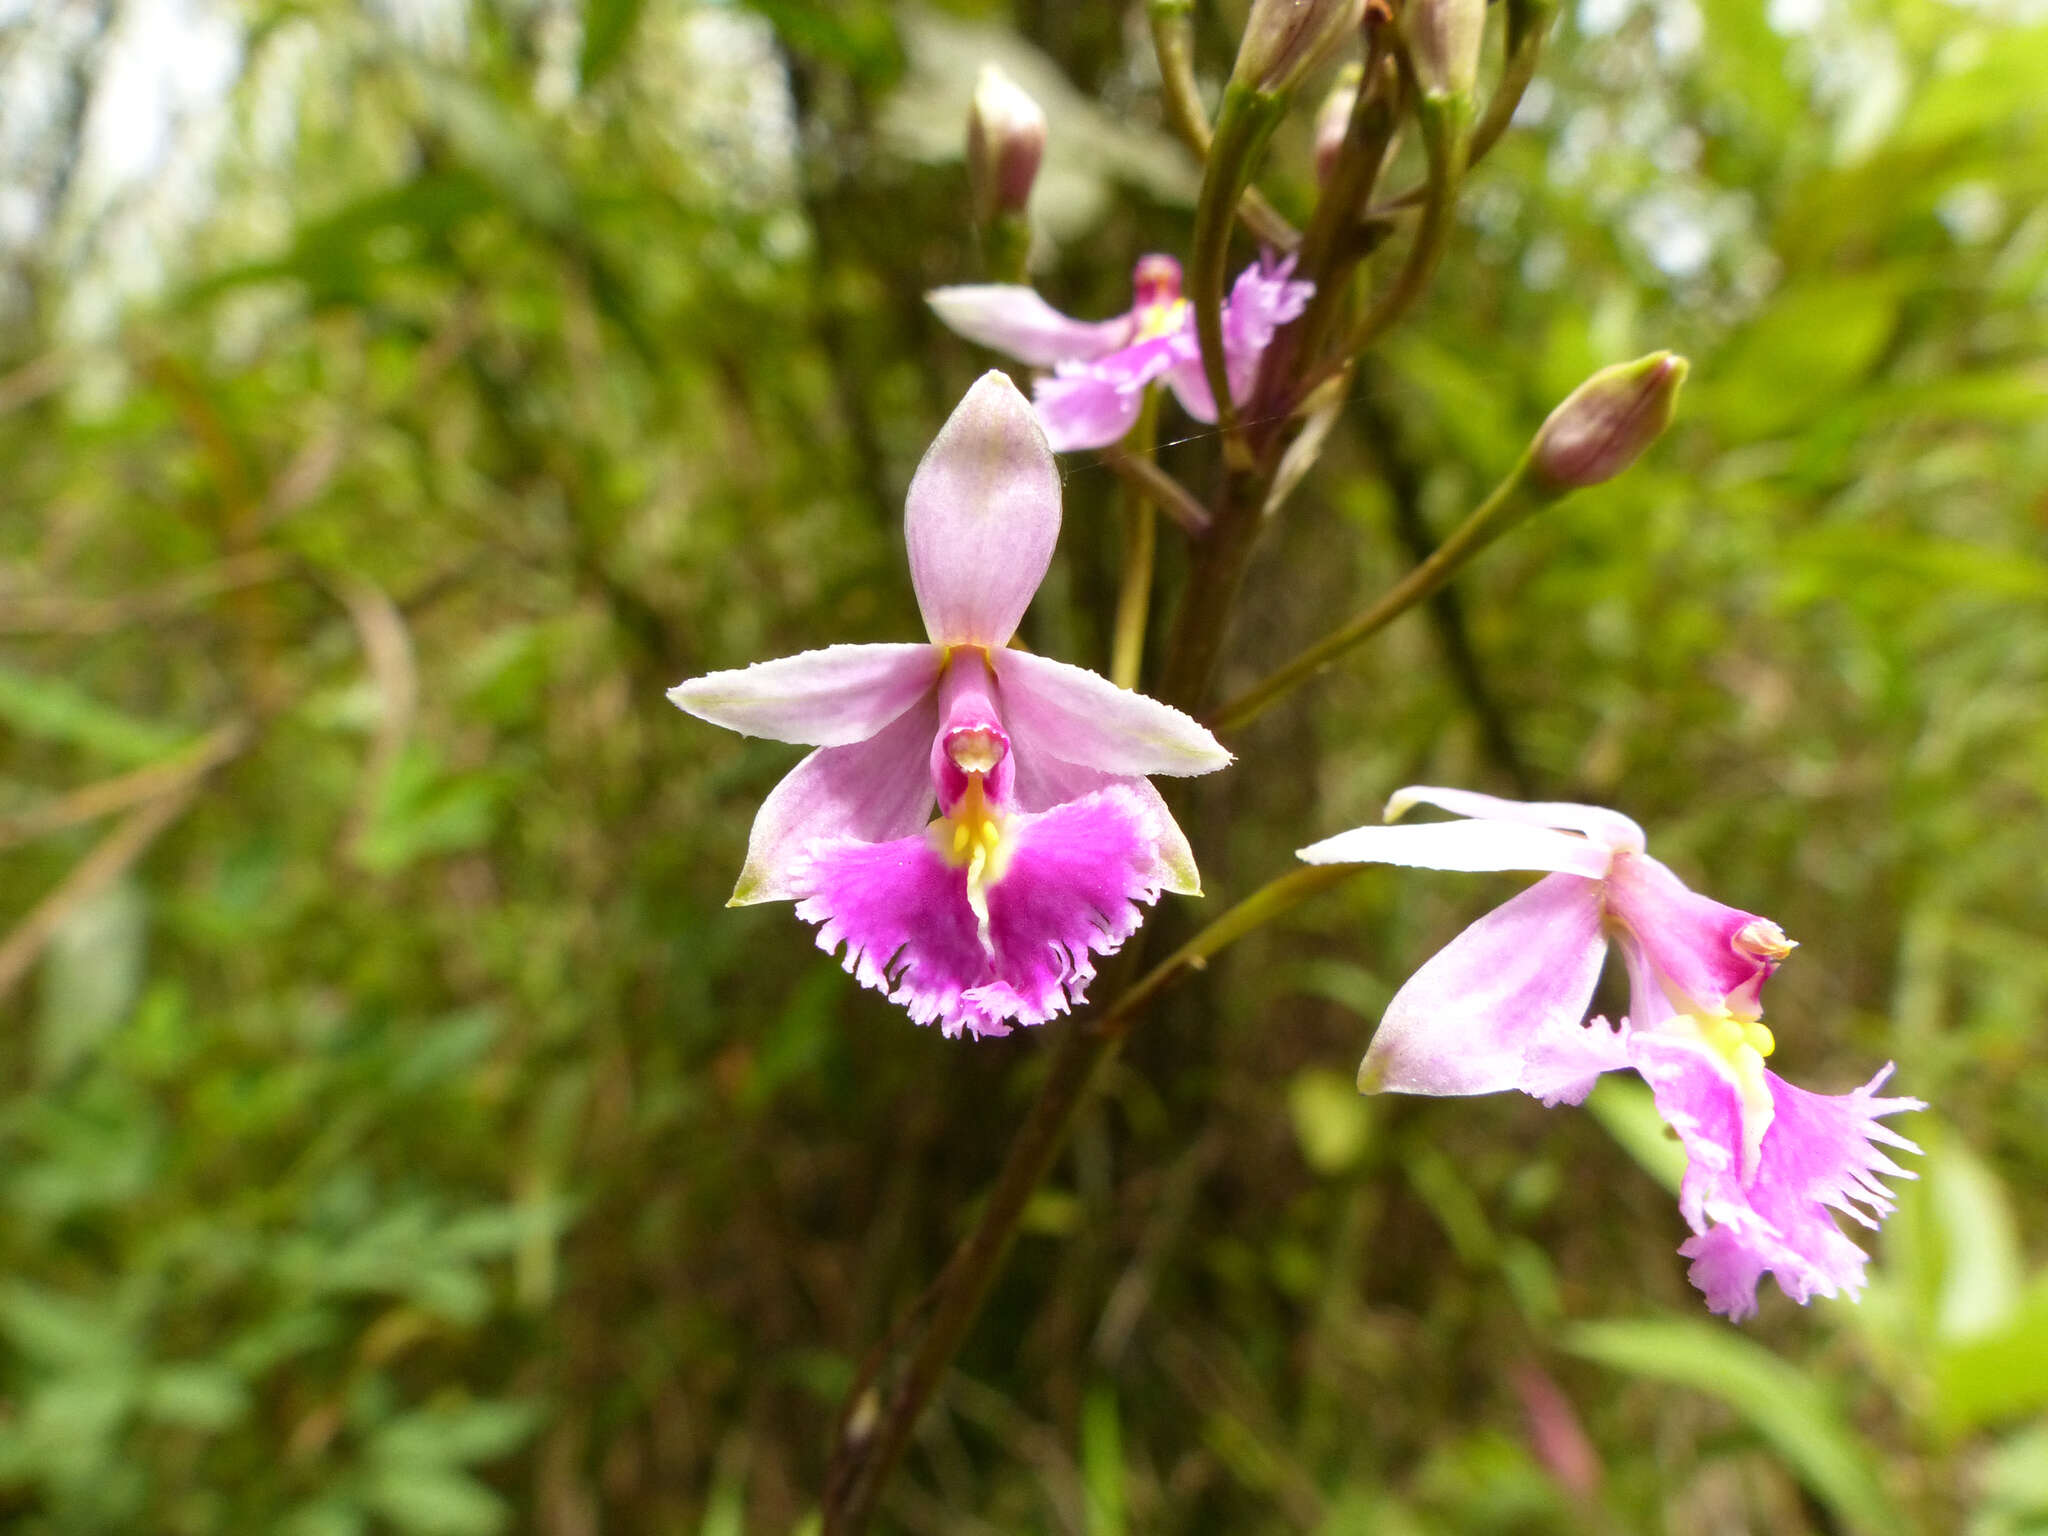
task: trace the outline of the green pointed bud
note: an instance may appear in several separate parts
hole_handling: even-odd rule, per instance
[[[1043,156],[1047,134],[1047,121],[1039,104],[996,64],[985,64],[980,72],[969,110],[967,126],[967,163],[975,221],[985,227],[1003,215],[1022,216]]]
[[[1425,100],[1460,98],[1470,102],[1476,89],[1487,0],[1410,0],[1404,11],[1403,24],[1418,90]]]
[[[1363,78],[1363,66],[1354,62],[1344,67],[1318,109],[1314,121],[1314,163],[1318,184],[1327,183],[1342,149]]]
[[[1366,7],[1366,0],[1254,0],[1230,82],[1271,97],[1289,92],[1360,29]]]
[[[1529,476],[1535,488],[1553,495],[1600,484],[1625,471],[1668,427],[1674,416],[1677,395],[1690,367],[1686,359],[1668,351],[1660,351],[1635,361],[1608,367],[1593,375],[1552,412],[1536,435],[1530,451]]]

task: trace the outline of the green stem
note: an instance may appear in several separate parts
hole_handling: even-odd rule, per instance
[[[1124,451],[1120,444],[1102,450],[1101,460],[1105,466],[1139,491],[1154,505],[1174,520],[1191,538],[1205,534],[1211,523],[1210,514],[1183,484],[1161,468],[1154,459],[1135,457]]]
[[[1021,213],[1002,212],[997,214],[984,229],[984,264],[988,281],[995,283],[1021,284],[1028,281],[1027,261],[1031,239],[1029,218]]]
[[[1557,498],[1533,486],[1528,473],[1530,461],[1526,455],[1512,471],[1443,543],[1376,602],[1213,713],[1209,720],[1213,729],[1224,732],[1243,726],[1273,703],[1444,586],[1461,567],[1506,531]]]
[[[1127,990],[1105,1012],[1084,1027],[1090,1032],[1121,1037],[1155,998],[1187,971],[1204,969],[1210,958],[1232,943],[1271,922],[1308,899],[1336,885],[1362,867],[1355,865],[1304,866],[1277,877],[1217,918]]]
[[[1230,231],[1237,204],[1259,154],[1284,111],[1284,99],[1234,83],[1226,89],[1202,183],[1194,221],[1188,278],[1205,378],[1214,397],[1227,461],[1235,470],[1249,468],[1252,455],[1239,427],[1237,410],[1229,387],[1222,335],[1222,312]]]
[[[1152,0],[1147,9],[1161,77],[1163,101],[1170,125],[1198,159],[1206,161],[1211,153],[1212,133],[1199,93],[1194,72],[1190,0]],[[1292,251],[1300,244],[1301,234],[1255,187],[1245,187],[1236,213],[1254,238],[1281,251]]]
[[[1349,298],[1351,272],[1366,250],[1351,236],[1357,213],[1369,198],[1399,121],[1399,91],[1380,78],[1386,40],[1382,28],[1368,31],[1367,57],[1341,152],[1315,208],[1303,238],[1296,275],[1315,284],[1305,314],[1278,334],[1263,360],[1252,407],[1257,418],[1291,414],[1313,387],[1286,399],[1299,359],[1313,359]]]
[[[1429,168],[1421,215],[1402,267],[1395,280],[1348,335],[1337,356],[1346,360],[1363,352],[1400,318],[1424,291],[1443,252],[1471,138],[1471,103],[1467,96],[1417,97],[1415,106]]]
[[[1112,642],[1110,677],[1120,688],[1136,689],[1140,677],[1154,575],[1157,534],[1156,511],[1150,498],[1137,480],[1125,479],[1121,482],[1122,563]],[[1133,460],[1149,460],[1154,450],[1158,409],[1158,389],[1146,389],[1138,418],[1123,442],[1124,455]]]
[[[1484,114],[1472,134],[1466,167],[1468,172],[1486,156],[1504,134],[1538,68],[1547,33],[1556,13],[1556,5],[1549,0],[1511,8],[1510,28],[1509,53]],[[1428,185],[1418,183],[1377,206],[1379,212],[1414,206],[1426,200]]]

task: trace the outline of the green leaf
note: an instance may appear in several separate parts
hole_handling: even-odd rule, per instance
[[[579,66],[580,83],[586,89],[600,82],[619,60],[631,40],[644,6],[644,0],[589,0],[584,11],[583,42]]]
[[[43,955],[38,993],[37,1070],[39,1081],[47,1084],[64,1076],[86,1059],[130,1013],[141,987],[144,959],[145,901],[135,881],[124,878],[68,911]]]
[[[1604,1129],[1643,1169],[1675,1195],[1687,1164],[1683,1148],[1657,1112],[1651,1090],[1638,1079],[1610,1074],[1600,1079],[1584,1105]]]
[[[428,1466],[408,1465],[384,1468],[372,1476],[365,1494],[372,1507],[408,1536],[493,1536],[505,1526],[509,1514],[501,1500],[487,1487],[462,1472]]]
[[[1080,1427],[1081,1465],[1087,1536],[1122,1536],[1126,1528],[1124,1490],[1125,1474],[1117,1400],[1112,1386],[1099,1382],[1090,1389],[1083,1403]]]
[[[243,1385],[233,1372],[209,1363],[187,1363],[160,1367],[151,1374],[143,1389],[142,1412],[160,1422],[203,1431],[221,1431],[243,1419],[249,1402]]]
[[[24,1281],[15,1281],[0,1289],[0,1332],[23,1354],[47,1366],[69,1370],[120,1363],[132,1357],[132,1343],[125,1329],[104,1313],[71,1298],[56,1295]]]
[[[388,1464],[465,1465],[496,1460],[512,1452],[531,1435],[541,1419],[538,1405],[528,1402],[487,1402],[446,1409],[428,1409],[406,1415],[381,1428],[370,1445],[373,1456]]]
[[[1957,1434],[1992,1422],[2019,1418],[2048,1406],[2048,1274],[2037,1278],[2001,1330],[1938,1350],[1933,1365],[1937,1418],[1942,1427]]]
[[[0,664],[0,724],[30,738],[83,748],[122,766],[139,767],[174,754],[187,737],[185,732],[135,718],[103,703],[65,679],[22,671]]]
[[[1340,1173],[1358,1164],[1370,1140],[1370,1106],[1353,1082],[1338,1073],[1320,1068],[1306,1068],[1295,1076],[1288,1086],[1288,1106],[1295,1134],[1305,1162],[1315,1171],[1325,1175]]]
[[[1851,1531],[1885,1536],[1905,1529],[1885,1490],[1881,1466],[1870,1448],[1857,1439],[1816,1379],[1722,1324],[1676,1319],[1647,1319],[1589,1323],[1567,1331],[1563,1345],[1574,1353],[1628,1374],[1685,1386],[1720,1399],[1741,1414],[1801,1480]]]

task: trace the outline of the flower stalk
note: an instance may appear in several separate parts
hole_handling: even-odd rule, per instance
[[[1397,584],[1354,618],[1310,646],[1255,685],[1217,709],[1209,719],[1212,729],[1224,731],[1237,729],[1443,587],[1470,560],[1515,525],[1558,498],[1558,493],[1543,490],[1530,476],[1530,458],[1526,453],[1512,471],[1433,553],[1409,571]]]
[[[1151,498],[1140,481],[1124,479],[1120,486],[1122,549],[1118,599],[1113,624],[1110,679],[1121,688],[1136,689],[1140,677],[1154,575],[1157,537],[1157,515]],[[1149,462],[1155,449],[1159,403],[1157,388],[1148,389],[1137,421],[1122,446],[1125,457]]]
[[[1353,328],[1340,349],[1339,357],[1355,357],[1376,342],[1424,292],[1444,250],[1457,195],[1468,160],[1472,126],[1472,109],[1470,93],[1430,94],[1418,90],[1415,109],[1428,167],[1421,213],[1404,262],[1395,280]],[[1404,78],[1415,84],[1412,68],[1404,68]]]
[[[1193,66],[1192,0],[1149,0],[1148,17],[1161,77],[1162,98],[1170,126],[1199,160],[1207,161],[1211,151],[1212,131],[1200,97]],[[1255,239],[1282,252],[1295,250],[1301,234],[1255,187],[1246,186],[1236,212]]]
[[[1237,204],[1259,155],[1285,111],[1285,97],[1233,81],[1226,89],[1200,192],[1193,227],[1189,281],[1204,374],[1215,401],[1218,425],[1223,432],[1226,462],[1239,471],[1251,467],[1251,453],[1243,439],[1226,366],[1222,314],[1229,235]]]
[[[906,1448],[918,1418],[976,1316],[1014,1238],[1024,1208],[1063,1145],[1075,1113],[1097,1075],[1150,1004],[1179,977],[1202,968],[1223,949],[1357,872],[1355,866],[1312,866],[1284,873],[1241,901],[1123,991],[1102,1013],[1067,1030],[1039,1094],[1014,1140],[974,1228],[949,1260],[930,1304],[929,1321],[886,1403],[868,1387],[847,1404],[836,1439],[824,1500],[824,1536],[857,1536],[869,1523],[881,1491]]]
[[[1507,7],[1507,57],[1486,109],[1473,131],[1466,167],[1467,173],[1483,159],[1506,132],[1538,68],[1551,25],[1557,13],[1557,0],[1509,0]],[[1378,206],[1381,212],[1419,205],[1428,194],[1426,182],[1408,188]]]

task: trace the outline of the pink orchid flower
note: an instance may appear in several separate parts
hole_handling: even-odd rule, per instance
[[[743,733],[815,746],[761,805],[732,905],[791,899],[828,954],[845,945],[844,969],[947,1035],[1004,1035],[1011,1024],[1039,1024],[1083,1000],[1095,956],[1116,951],[1162,890],[1199,895],[1198,875],[1186,840],[1145,774],[1207,774],[1231,761],[1212,735],[1189,716],[1083,670],[1007,646],[1051,559],[1061,520],[1060,484],[1050,450],[1026,400],[1003,374],[991,371],[971,388],[924,456],[907,491],[905,522],[911,578],[930,639],[923,643],[840,645],[685,681],[668,695],[684,711]]]
[[[1162,378],[1192,417],[1207,424],[1216,421],[1215,401],[1204,374],[1191,305],[1182,295],[1182,267],[1170,256],[1155,254],[1140,258],[1133,273],[1134,305],[1127,314],[1098,323],[1074,320],[1054,309],[1031,288],[1019,285],[974,285],[939,288],[927,300],[946,325],[961,335],[1038,368],[1055,370],[1034,385],[1039,419],[1055,452],[1103,447],[1123,439],[1137,419],[1147,386]],[[1259,360],[1278,328],[1303,313],[1315,285],[1291,279],[1293,257],[1274,263],[1264,259],[1239,274],[1222,313],[1226,372],[1235,404],[1245,403],[1256,377]]]
[[[1916,1099],[1875,1097],[1891,1066],[1851,1094],[1821,1095],[1794,1087],[1764,1066],[1775,1041],[1761,1021],[1761,987],[1794,946],[1774,922],[1698,895],[1646,852],[1642,828],[1616,811],[1574,804],[1517,802],[1451,789],[1416,787],[1400,790],[1386,807],[1389,822],[1416,804],[1434,805],[1470,820],[1354,829],[1300,851],[1310,863],[1372,862],[1462,871],[1541,871],[1546,877],[1471,925],[1410,978],[1391,1001],[1359,1071],[1360,1090],[1456,1095],[1519,1089],[1552,1104],[1582,1101],[1600,1073],[1627,1068],[1640,1073],[1688,1156],[1679,1205],[1695,1236],[1680,1248],[1711,1309],[1737,1320],[1756,1311],[1757,1282],[1769,1271],[1793,1300],[1860,1292],[1866,1256],[1836,1228],[1829,1207],[1873,1228],[1893,1203],[1878,1175],[1911,1177],[1875,1145],[1920,1150],[1879,1122],[1883,1116],[1926,1107]],[[1619,944],[1631,984],[1630,1017],[1617,1026],[1585,1020],[1611,937]]]

